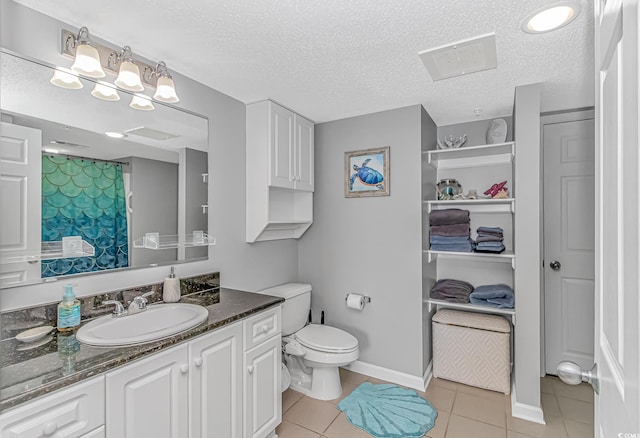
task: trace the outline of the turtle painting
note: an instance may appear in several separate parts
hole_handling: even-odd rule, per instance
[[[366,165],[371,161],[371,157],[363,161],[362,166],[359,166],[353,163],[353,169],[355,172],[350,178],[349,184],[350,190],[354,190],[353,189],[354,182],[358,179],[362,184],[369,186],[375,186],[377,189],[382,190],[384,189],[384,176],[378,171]]]

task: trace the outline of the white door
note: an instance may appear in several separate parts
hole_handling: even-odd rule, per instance
[[[270,168],[269,177],[269,186],[285,188],[294,188],[295,181],[294,170],[294,113],[269,101],[270,115],[270,131],[269,164]]]
[[[0,210],[1,214],[0,229],[0,259],[10,260],[22,255],[38,255],[41,251],[41,190],[42,186],[41,163],[41,130],[0,122]],[[6,287],[41,278],[41,267],[39,261],[25,262],[13,262],[0,264],[0,286]]]
[[[595,398],[595,429],[597,437],[639,436],[640,432],[640,376],[639,225],[639,180],[638,127],[639,121],[638,72],[638,0],[596,1],[595,57],[596,61],[596,223],[595,332],[595,360],[599,368],[600,392]]]
[[[190,398],[189,413],[191,426],[189,436],[193,438],[232,438],[241,436],[242,424],[242,351],[241,344],[243,329],[241,322],[197,338],[190,343],[189,350],[190,361],[193,371],[190,376]]]
[[[189,370],[187,345],[175,347],[106,374],[106,412],[107,438],[139,438],[143,437],[164,438],[184,438],[188,436],[188,374]]]
[[[314,125],[309,121],[295,114],[295,142],[296,158],[296,180],[295,187],[297,190],[310,191],[314,191]]]
[[[245,357],[244,384],[244,438],[264,438],[274,431],[276,427],[281,421],[282,414],[281,409],[280,371],[281,367],[281,337],[276,336],[246,352]]]
[[[580,119],[586,114],[574,114],[578,120],[543,123],[544,167],[544,209],[545,341],[546,373],[555,374],[559,362],[567,360],[573,361],[585,369],[591,369],[593,364],[594,302],[594,159],[594,118]]]

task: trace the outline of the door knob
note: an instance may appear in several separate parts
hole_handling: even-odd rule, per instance
[[[558,376],[564,383],[572,385],[577,385],[583,382],[587,382],[592,386],[595,393],[599,395],[599,379],[597,365],[595,363],[591,370],[587,371],[582,370],[576,363],[569,361],[564,361],[559,363],[557,369]]]
[[[250,365],[247,369],[250,374],[252,374],[254,370],[254,366]]]
[[[549,265],[552,270],[556,271],[560,270],[561,266],[561,263],[558,261],[555,260],[551,262],[550,263]]]
[[[200,367],[202,365],[203,361],[203,359],[201,358],[196,358],[194,362],[197,367]]]
[[[180,368],[180,372],[183,374],[187,374],[189,370],[189,366],[187,364],[183,364]]]

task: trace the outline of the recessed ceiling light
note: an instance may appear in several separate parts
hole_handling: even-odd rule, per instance
[[[105,132],[105,136],[106,135],[109,137],[119,139],[127,137],[127,135],[119,132]]]
[[[558,29],[567,25],[577,17],[580,11],[580,7],[578,3],[568,2],[563,3],[558,3],[550,5],[529,15],[523,22],[521,27],[524,32],[531,33],[543,33]]]

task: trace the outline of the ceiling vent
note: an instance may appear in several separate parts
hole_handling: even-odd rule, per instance
[[[144,127],[144,126],[125,131],[126,134],[139,136],[155,140],[166,140],[179,137],[179,135],[164,132],[150,128]]]
[[[419,55],[433,81],[437,81],[445,79],[491,69],[495,69],[497,65],[496,56],[495,34],[491,33],[477,37],[434,48],[420,52]]]

